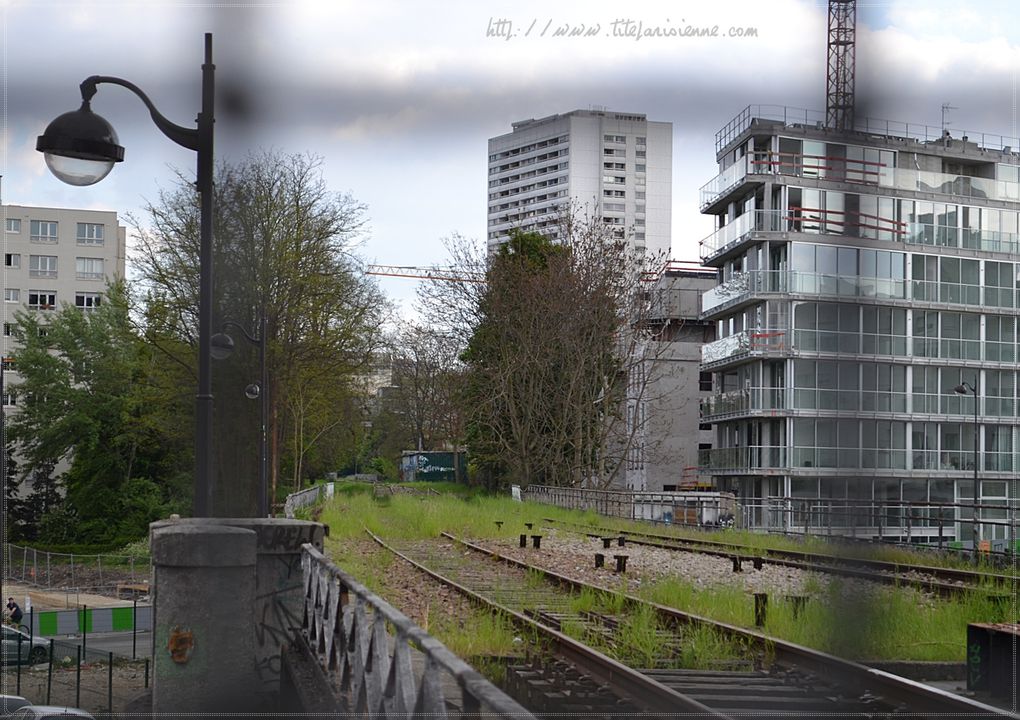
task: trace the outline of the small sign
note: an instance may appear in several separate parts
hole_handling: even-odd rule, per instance
[[[193,633],[189,630],[182,630],[179,626],[175,626],[171,631],[168,643],[168,649],[172,659],[175,663],[182,664],[187,663],[194,647],[194,640]]]
[[[980,552],[985,553],[991,553],[991,541],[987,540],[980,540],[978,546]]]

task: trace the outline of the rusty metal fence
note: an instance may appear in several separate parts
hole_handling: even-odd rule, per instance
[[[304,621],[300,634],[336,693],[339,713],[378,718],[446,717],[473,718],[483,717],[534,720],[534,716],[401,613],[331,562],[311,545],[305,544],[302,552],[305,604]]]

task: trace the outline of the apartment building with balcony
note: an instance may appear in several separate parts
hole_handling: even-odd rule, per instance
[[[12,334],[15,310],[32,310],[45,313],[57,311],[64,302],[87,311],[99,306],[108,281],[116,277],[124,277],[126,252],[126,228],[120,225],[116,212],[78,209],[47,208],[4,204],[0,209],[4,223],[3,314],[3,354],[6,358],[15,347]],[[16,368],[5,373],[4,406],[8,412],[16,410],[17,396],[7,390],[17,384]]]
[[[635,249],[654,257],[669,258],[671,230],[672,123],[649,121],[644,114],[591,110],[575,111],[512,123],[512,132],[488,140],[487,244],[490,250],[507,240],[511,229],[539,232],[555,239],[560,234],[564,210],[573,202],[582,212],[611,226],[616,236],[630,239]]]
[[[701,189],[700,210],[715,219],[717,229],[701,242],[702,263],[717,269],[719,284],[704,296],[702,318],[716,324],[718,339],[703,348],[702,370],[713,373],[714,394],[702,404],[703,419],[714,424],[714,449],[701,455],[701,472],[766,513],[770,501],[803,500],[811,504],[853,506],[840,522],[865,535],[901,534],[908,525],[915,539],[934,540],[937,534],[967,542],[973,537],[969,508],[942,509],[922,503],[971,503],[976,456],[984,539],[1002,539],[1007,535],[1005,503],[1017,499],[1020,453],[1018,414],[1017,318],[1020,313],[1020,160],[1015,139],[976,133],[948,134],[941,128],[859,119],[850,133],[824,128],[824,113],[751,105],[716,134],[719,174]],[[954,392],[964,381],[977,389],[974,395]]]

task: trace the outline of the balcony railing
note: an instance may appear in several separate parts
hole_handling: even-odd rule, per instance
[[[781,409],[785,408],[785,392],[784,388],[755,387],[721,393],[701,400],[701,415],[704,420],[738,414],[742,414],[752,411]]]
[[[788,330],[748,330],[728,336],[702,346],[702,364],[706,365],[737,356],[786,350]]]
[[[769,105],[749,105],[739,113],[716,134],[716,153],[720,152],[748,128],[755,119],[778,122],[786,126],[795,125],[824,128],[826,120],[825,112],[800,108]],[[933,143],[943,140],[943,127],[866,117],[855,117],[853,130],[860,132],[888,137],[912,139],[924,143]],[[953,129],[960,137],[966,137],[981,148],[995,150],[1020,147],[1020,139],[995,134]]]
[[[727,470],[782,469],[786,467],[786,448],[771,446],[743,446],[745,447],[718,448],[699,451],[699,470]]]
[[[700,189],[700,206],[703,211],[725,193],[742,182],[749,170],[749,155],[741,158],[720,173]]]
[[[706,237],[700,242],[702,258],[707,258],[738,244],[752,232],[771,232],[784,231],[788,229],[787,214],[784,210],[757,210],[745,213]]]

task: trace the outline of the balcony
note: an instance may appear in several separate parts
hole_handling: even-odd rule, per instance
[[[787,348],[787,330],[747,330],[715,341],[702,346],[702,368],[713,365],[739,357],[765,354],[769,352],[780,352]]]
[[[700,208],[703,213],[707,211],[730,191],[741,184],[748,173],[751,166],[749,162],[749,156],[745,156],[735,162],[710,181],[700,188]]]
[[[785,447],[765,446],[748,446],[744,447],[720,448],[699,451],[699,471],[745,471],[767,469],[785,469],[786,465],[785,459],[787,451]]]
[[[703,422],[722,419],[726,417],[748,414],[757,411],[769,411],[785,408],[785,392],[784,388],[756,387],[722,393],[701,400],[701,416]]]
[[[720,254],[737,246],[753,232],[775,232],[788,230],[787,213],[781,210],[756,210],[743,214],[724,226],[718,229],[700,242],[701,250],[701,258],[704,260]]]

